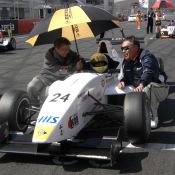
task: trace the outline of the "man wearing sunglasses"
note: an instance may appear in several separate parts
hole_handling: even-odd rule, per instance
[[[159,69],[159,64],[155,56],[149,51],[145,49],[141,49],[139,41],[133,36],[128,36],[130,37],[126,37],[122,42],[122,46],[121,48],[123,55],[124,59],[121,70],[121,75],[122,75],[119,85],[118,83],[118,87],[119,89],[123,89],[128,85],[133,85],[135,89],[133,90],[136,92],[140,92],[144,91],[147,95],[150,100],[150,105],[152,114],[151,123],[151,127],[153,128],[157,128],[158,126],[158,107],[160,102],[164,100],[165,100],[168,95],[169,87],[165,84],[166,78],[161,72],[160,67]]]

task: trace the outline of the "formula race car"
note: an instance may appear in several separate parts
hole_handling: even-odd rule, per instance
[[[162,26],[161,33],[161,38],[175,38],[175,22],[173,21],[171,21],[171,23],[163,27]]]
[[[16,48],[16,41],[14,37],[12,36],[12,32],[9,30],[8,29],[7,35],[3,35],[2,31],[0,31],[0,50],[15,50]]]
[[[70,76],[63,81],[55,81],[49,88],[48,95],[41,108],[31,106],[29,97],[27,96],[26,92],[19,90],[9,90],[3,94],[0,100],[0,152],[9,153],[15,153],[58,156],[60,158],[85,158],[94,161],[100,161],[98,160],[108,161],[111,166],[115,165],[118,155],[123,147],[121,142],[126,141],[134,143],[146,142],[150,134],[150,118],[149,103],[145,93],[134,93],[132,87],[127,87],[124,91],[117,88],[116,85],[118,82],[118,74],[113,70],[109,72],[101,74],[88,72],[80,73],[76,73]]]

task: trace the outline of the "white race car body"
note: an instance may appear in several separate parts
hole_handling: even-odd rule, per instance
[[[0,46],[7,46],[10,41],[10,38],[6,37],[2,38],[0,38]]]
[[[2,37],[4,38],[0,38],[0,48],[4,49],[5,48],[9,50],[13,50],[16,49],[16,42],[15,38],[11,37],[13,38],[7,37]]]
[[[84,116],[85,112],[90,112],[95,110],[97,106],[94,100],[88,96],[88,93],[97,99],[101,104],[107,104],[107,94],[115,93],[115,85],[118,81],[117,80],[117,74],[110,76],[107,74],[85,73],[79,73],[73,75],[69,77],[63,81],[57,81],[50,86],[49,90],[49,94],[43,105],[41,109],[37,120],[33,137],[33,142],[42,142],[46,143],[57,142],[67,139],[69,139],[77,135],[80,131],[90,121],[93,116]],[[108,90],[110,86],[110,90]]]
[[[72,75],[63,81],[55,81],[49,88],[48,95],[41,109],[37,110],[39,114],[36,121],[35,126],[33,126],[35,120],[30,120],[31,127],[28,128],[28,121],[35,113],[29,113],[37,107],[30,107],[30,100],[25,92],[16,90],[9,90],[1,97],[0,106],[1,122],[5,123],[0,127],[1,131],[0,144],[1,145],[0,152],[7,153],[16,153],[40,155],[48,155],[64,157],[70,157],[94,159],[106,160],[110,160],[110,166],[114,165],[122,147],[121,143],[123,139],[121,136],[121,132],[125,132],[129,141],[133,143],[145,142],[149,138],[150,130],[150,120],[147,99],[145,93],[134,93],[132,87],[128,87],[123,90],[117,89],[118,77],[118,73],[112,73],[98,74],[96,73],[77,73]],[[8,125],[11,131],[23,131],[18,134],[18,132],[13,133],[8,131]],[[117,101],[122,103],[117,105]],[[125,94],[125,93],[130,92],[132,93]],[[125,95],[118,95],[122,93]],[[5,121],[8,120],[9,124]]]
[[[128,21],[131,22],[135,22],[136,20],[136,14],[133,14],[128,16]]]
[[[161,38],[166,38],[175,37],[175,24],[170,24],[172,25],[168,25],[162,28],[161,31]]]

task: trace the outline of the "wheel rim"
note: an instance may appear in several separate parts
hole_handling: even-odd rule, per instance
[[[30,113],[30,111],[26,109],[30,107],[30,102],[28,98],[23,98],[20,102],[17,107],[16,116],[16,124],[20,131],[21,129],[21,131],[27,129],[28,125],[27,123],[29,119]]]

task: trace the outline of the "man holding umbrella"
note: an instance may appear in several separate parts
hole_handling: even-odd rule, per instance
[[[40,106],[40,104],[42,104],[45,99],[47,95],[47,89],[51,84],[57,80],[62,80],[72,73],[76,72],[80,72],[83,68],[83,60],[77,53],[73,52],[70,48],[70,42],[67,38],[62,37],[58,38],[54,41],[53,47],[48,50],[45,56],[44,63],[42,68],[38,75],[37,75],[29,82],[27,86],[27,90],[28,94],[31,99],[31,101],[32,105],[36,106]]]

